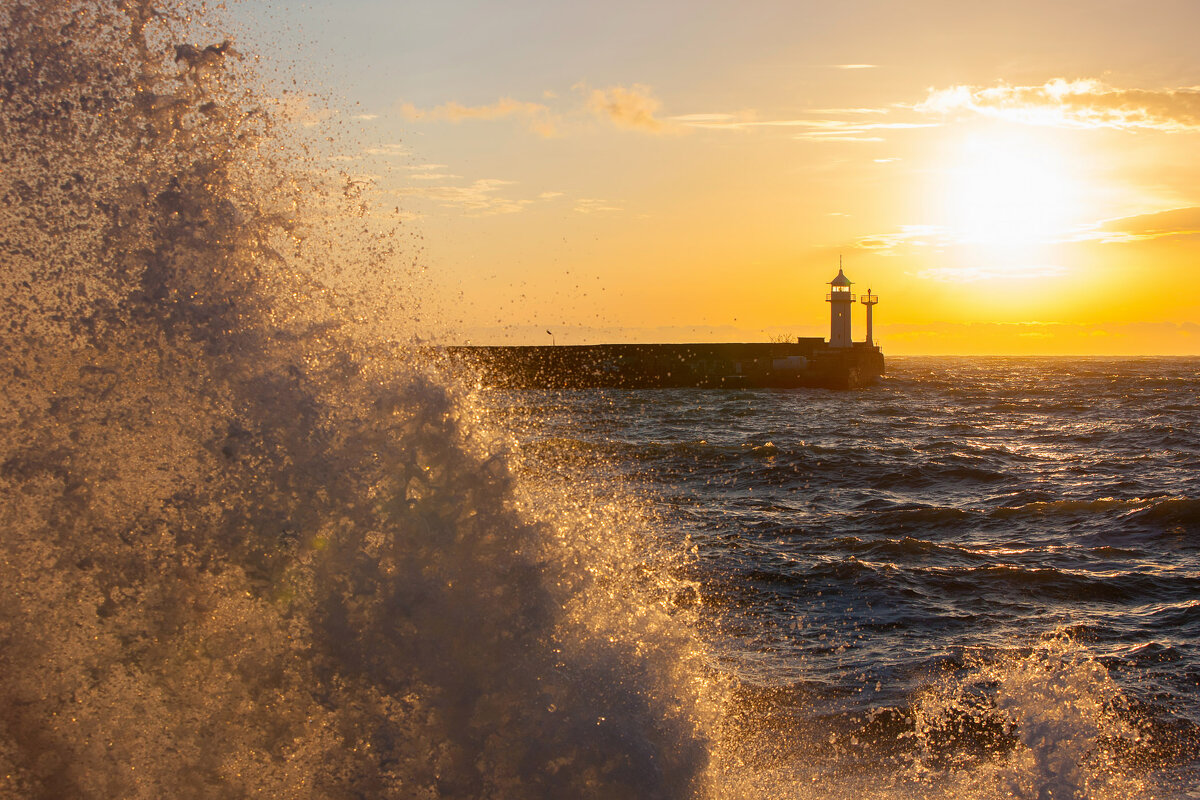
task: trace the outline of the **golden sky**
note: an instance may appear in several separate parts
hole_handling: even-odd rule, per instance
[[[304,4],[247,0],[240,7],[251,48],[294,72],[353,130],[359,145],[336,156],[348,173],[370,178],[421,235],[437,313],[425,335],[479,343],[549,343],[620,341],[763,340],[778,335],[828,335],[827,285],[842,262],[856,290],[876,293],[875,334],[887,353],[1200,354],[1200,62],[1195,43],[1200,7],[1195,1],[975,2],[609,2],[310,0]],[[865,336],[865,313],[856,308],[854,337]]]

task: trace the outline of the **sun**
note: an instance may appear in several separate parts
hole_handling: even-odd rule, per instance
[[[949,161],[942,172],[944,176],[945,227],[952,238],[959,243],[994,247],[1026,247],[1047,244],[1064,239],[1079,222],[1087,194],[1075,168],[1075,157],[1050,141],[1031,134],[993,130],[975,132],[967,136],[949,155]]]

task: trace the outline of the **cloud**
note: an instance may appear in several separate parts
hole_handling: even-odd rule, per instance
[[[741,118],[737,115],[729,113],[696,113],[690,114],[673,116],[670,119],[681,124],[697,127],[733,127]],[[747,118],[743,121],[747,122],[751,120]]]
[[[820,109],[812,109],[810,113],[826,115],[865,114],[887,114],[888,110],[884,108],[824,108]]]
[[[836,64],[831,66],[836,69],[847,70],[875,69],[878,65],[870,64]]]
[[[649,87],[641,84],[635,84],[631,87],[614,86],[603,89],[592,89],[588,96],[587,107],[592,113],[601,118],[609,120],[618,127],[627,129],[653,133],[666,133],[672,128],[654,115],[661,105]]]
[[[1105,243],[1134,241],[1176,236],[1200,236],[1200,207],[1184,207],[1158,212],[1107,220],[1097,224],[1081,238],[1090,239],[1098,239]]]
[[[398,105],[399,112],[410,121],[442,121],[456,123],[473,120],[520,119],[531,130],[546,138],[558,135],[565,122],[576,121],[589,114],[624,129],[656,134],[678,132],[680,127],[655,116],[661,104],[649,86],[639,84],[593,89],[580,82],[571,88],[586,93],[582,100],[576,94],[573,108],[555,110],[545,103],[516,100],[510,97],[504,97],[489,105],[468,106],[452,101],[426,110],[407,102]],[[549,101],[557,100],[558,94],[548,89],[542,97]]]
[[[883,142],[880,132],[935,127],[941,123],[929,122],[893,122],[838,119],[829,117],[811,118],[758,119],[754,111],[745,110],[737,113],[698,113],[670,117],[673,122],[689,127],[723,130],[790,129],[794,138],[815,141]],[[887,109],[841,109],[840,113],[859,115],[868,114],[887,114]],[[827,109],[822,112],[813,111],[808,113],[834,113],[840,111]]]
[[[889,131],[938,127],[937,123],[886,122],[870,123],[831,119],[821,119],[819,120],[803,120],[793,121],[795,127],[803,128],[793,137],[797,139],[806,139],[816,141],[884,141],[882,137],[873,134],[883,131]]]
[[[559,122],[558,116],[546,105],[527,101],[519,101],[509,97],[504,97],[492,104],[480,106],[465,106],[453,101],[430,109],[421,109],[410,103],[405,102],[399,105],[400,113],[409,120],[447,121],[457,123],[468,120],[493,120],[512,117],[524,120],[528,128],[542,136],[549,137],[557,134]]]
[[[919,249],[932,249],[938,252],[946,251],[963,244],[963,240],[947,227],[928,224],[899,225],[899,230],[862,236],[855,240],[854,246],[880,256],[913,255]],[[1049,277],[1066,274],[1065,268],[1056,265],[1036,264],[1006,264],[994,267],[955,267],[931,268],[915,273],[916,277],[929,280],[964,282],[998,279],[1019,279],[1037,277]]]
[[[514,181],[490,178],[476,180],[467,185],[407,186],[393,192],[403,199],[417,198],[430,201],[443,208],[457,208],[469,212],[471,216],[487,216],[520,212],[533,201],[526,199],[513,199],[500,193],[507,187],[515,185]]]
[[[544,191],[534,196],[514,197],[512,188],[519,185],[516,181],[494,178],[477,179],[464,184],[460,175],[437,171],[447,168],[442,164],[404,165],[410,172],[409,178],[415,181],[441,181],[435,185],[412,183],[390,191],[391,195],[407,202],[432,204],[442,208],[465,211],[470,217],[478,217],[518,213],[537,203],[546,203],[565,196],[561,191]],[[601,200],[589,198],[577,201],[583,213],[622,210]]]
[[[385,143],[365,148],[362,152],[367,155],[391,157],[392,156],[407,156],[411,155],[411,151],[409,147],[402,143],[397,142],[395,143]]]
[[[930,114],[972,113],[1035,125],[1082,128],[1144,129],[1175,132],[1200,130],[1200,86],[1164,89],[1122,89],[1089,79],[1070,81],[1057,78],[1039,86],[1012,86],[1005,84],[987,87],[959,85],[944,89],[930,89],[925,100],[912,107],[917,111]]]
[[[605,212],[618,212],[623,210],[620,206],[610,205],[609,201],[597,198],[580,198],[576,203],[574,210],[579,213],[586,214]]]
[[[849,134],[830,134],[828,135],[798,135],[792,138],[800,140],[808,139],[806,140],[825,142],[870,142],[877,143],[887,141],[883,137],[875,136],[864,136]]]
[[[951,244],[947,232],[943,227],[935,225],[902,225],[897,232],[870,235],[861,237],[854,243],[856,247],[875,251],[883,255],[889,255],[903,246],[916,247],[941,247]]]

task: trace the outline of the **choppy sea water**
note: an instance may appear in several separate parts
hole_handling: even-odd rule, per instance
[[[1092,797],[1082,774],[1067,774],[1102,753],[1148,792],[1193,797],[1200,788],[1200,396],[1200,359],[893,358],[880,385],[858,392],[670,390],[505,393],[492,400],[504,413],[529,420],[523,447],[549,463],[592,463],[651,500],[662,521],[662,535],[694,550],[689,572],[719,669],[736,675],[746,726],[772,739],[768,761],[776,771],[822,763],[828,774],[864,771],[917,794],[956,774],[1033,752],[1035,776],[999,780],[1017,796]],[[950,778],[949,793],[966,790],[960,778]]]

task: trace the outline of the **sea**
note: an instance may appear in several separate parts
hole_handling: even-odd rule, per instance
[[[496,391],[428,345],[427,285],[409,221],[342,158],[356,143],[312,124],[310,98],[266,89],[265,66],[228,38],[220,4],[139,0],[14,0],[0,4],[0,606],[0,798],[544,798],[750,800],[761,798],[1029,798],[1033,800],[1200,797],[1199,359],[889,358],[886,377],[863,391],[786,390]]]
[[[977,777],[1015,797],[1200,796],[1200,703],[1200,358],[894,357],[879,385],[863,390],[665,390],[496,393],[493,408],[528,423],[521,444],[540,459],[589,465],[653,506],[663,538],[692,555],[685,569],[717,667],[733,676],[744,722],[772,739],[766,761],[785,774],[841,776],[847,772],[869,774],[869,784],[853,790],[886,796],[987,796]],[[1135,780],[1118,788],[1088,773],[1096,765]],[[845,789],[825,788],[811,796],[843,796]]]

